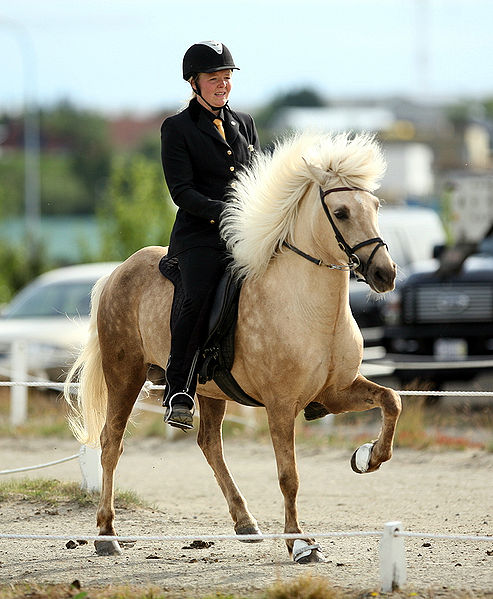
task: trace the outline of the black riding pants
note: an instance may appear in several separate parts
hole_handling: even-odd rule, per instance
[[[226,268],[226,257],[224,252],[215,248],[205,247],[196,247],[185,251],[177,255],[184,292],[184,300],[178,317],[171,331],[171,356],[166,373],[170,389],[167,394],[168,399],[174,393],[186,390],[189,376],[194,356],[197,350],[206,340],[209,313],[216,288],[219,281]],[[197,374],[193,373],[187,392],[193,397],[197,383]]]

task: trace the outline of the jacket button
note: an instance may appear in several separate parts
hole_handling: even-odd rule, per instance
[[[210,224],[215,224],[215,220],[211,219],[210,222]]]
[[[232,155],[232,151],[230,150],[228,150],[227,153],[227,155]]]
[[[234,165],[233,167],[232,165],[230,168],[230,171],[234,171],[235,169]]]

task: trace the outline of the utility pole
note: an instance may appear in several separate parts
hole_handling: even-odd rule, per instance
[[[40,191],[40,147],[39,114],[37,102],[37,77],[35,54],[30,37],[25,28],[17,22],[0,18],[0,27],[6,27],[13,33],[20,49],[23,65],[23,105],[24,127],[24,196],[25,226],[30,258],[36,255],[40,239],[40,224],[41,214]]]

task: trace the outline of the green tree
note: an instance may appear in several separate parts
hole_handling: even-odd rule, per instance
[[[65,198],[64,211],[59,208],[59,212],[71,213],[89,213],[93,212],[97,204],[109,174],[111,163],[111,150],[106,119],[101,115],[90,111],[77,109],[68,102],[64,100],[52,109],[43,111],[41,115],[41,129],[44,136],[59,154],[64,154],[69,157],[68,167],[70,175],[77,180],[84,190],[84,197],[77,196],[77,201],[72,200],[70,195]],[[50,152],[50,147],[42,148],[46,152]]]
[[[112,150],[108,133],[106,120],[102,115],[89,111],[77,109],[68,102],[62,102],[53,107],[43,109],[40,113],[41,154],[40,159],[41,189],[41,211],[43,215],[62,214],[85,214],[94,213],[109,175]],[[11,137],[10,144],[14,146],[0,155],[0,203],[3,217],[18,216],[24,211],[24,151],[22,138],[24,125],[22,115],[10,116],[3,113],[0,117],[0,138],[5,139]]]
[[[174,218],[175,211],[169,195],[159,163],[142,155],[136,155],[131,157],[120,157],[114,160],[104,198],[103,204],[97,213],[102,240],[102,246],[98,259],[103,260],[123,260],[142,247],[150,245],[167,245]]]
[[[488,119],[493,122],[493,97],[489,97],[488,99],[487,97],[483,103],[485,111],[485,114]]]
[[[46,252],[44,246],[40,244],[37,251],[31,255],[30,254],[25,243],[20,242],[16,243],[10,243],[4,240],[0,240],[0,306],[8,302],[14,294],[28,283],[35,277],[44,272],[53,266],[46,257]]]

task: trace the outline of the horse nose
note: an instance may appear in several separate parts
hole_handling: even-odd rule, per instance
[[[388,267],[377,266],[374,271],[373,275],[374,279],[374,283],[377,290],[381,292],[391,291],[394,287],[396,275],[396,265],[393,261],[391,265],[392,266]]]

